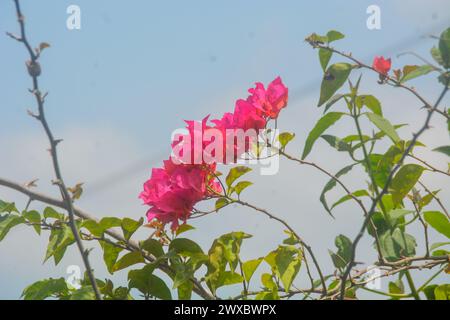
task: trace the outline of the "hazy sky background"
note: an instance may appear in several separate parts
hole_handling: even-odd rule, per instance
[[[45,41],[52,45],[42,53],[41,89],[50,91],[46,105],[47,117],[56,136],[65,139],[59,149],[63,173],[68,185],[85,182],[85,194],[76,205],[97,216],[142,217],[146,211],[137,197],[152,167],[160,165],[170,152],[170,133],[183,125],[183,119],[200,119],[209,114],[216,118],[233,109],[235,100],[247,96],[246,90],[257,81],[267,83],[280,74],[290,91],[290,102],[279,118],[280,130],[297,132],[296,141],[287,149],[294,155],[300,155],[307,134],[322,113],[317,108],[321,74],[317,53],[302,40],[311,32],[324,33],[333,28],[347,35],[337,46],[370,63],[374,55],[384,54],[393,58],[393,67],[419,62],[411,57],[396,58],[396,53],[413,50],[429,58],[429,49],[437,42],[425,36],[438,34],[450,24],[449,1],[260,1],[79,1],[22,0],[29,40],[34,44]],[[26,110],[35,108],[33,97],[27,91],[31,84],[24,65],[27,55],[22,45],[3,35],[5,31],[18,32],[13,1],[1,0],[0,5],[0,71],[0,176],[23,183],[39,177],[38,191],[58,196],[58,192],[50,182],[53,177],[45,134],[38,123],[26,115]],[[317,198],[328,178],[312,168],[301,166],[282,160],[278,175],[260,177],[257,172],[248,177],[256,183],[245,192],[244,198],[286,219],[315,250],[322,265],[331,267],[328,249],[334,249],[334,237],[342,233],[353,239],[362,221],[361,212],[350,202],[335,211],[336,220],[329,218]],[[29,228],[21,226],[12,231],[0,245],[0,299],[17,299],[25,286],[45,277],[64,277],[67,266],[81,263],[74,246],[56,269],[51,261],[42,264],[48,238],[39,237]],[[206,251],[215,237],[236,229],[255,235],[243,245],[243,258],[256,258],[275,248],[285,236],[282,227],[247,209],[230,207],[215,215],[191,221],[197,229],[185,235],[200,242]],[[363,77],[362,90],[373,93],[382,101],[385,115],[394,123],[411,123],[399,132],[407,139],[422,123],[425,115],[419,102],[400,90],[378,85],[374,76],[368,74]],[[319,140],[309,158],[334,172],[350,163],[347,157],[331,149]],[[432,128],[420,139],[431,148],[448,144],[447,124],[436,116]],[[433,75],[411,82],[430,101],[435,101],[439,90]],[[373,31],[366,29],[366,8],[372,4],[380,5],[382,29]],[[71,3],[81,7],[82,30],[66,29],[66,9]],[[440,196],[449,199],[448,178],[426,172],[424,180],[435,189],[448,188]],[[358,260],[369,261],[374,258],[370,239],[365,237],[359,247]],[[101,262],[101,249],[96,245],[92,255],[97,278],[109,277]],[[353,189],[365,187],[361,171],[356,170],[343,179]],[[27,199],[0,186],[0,199],[15,201],[22,209]],[[437,166],[445,169],[448,161],[440,154],[419,152]],[[350,122],[342,122],[329,131],[341,137],[351,131]],[[126,282],[126,271],[113,277],[123,286]],[[335,200],[344,194],[337,188],[328,197]],[[303,270],[298,285],[307,284]],[[432,240],[445,240],[431,231]],[[144,230],[137,235],[142,239],[149,234]],[[231,288],[221,292],[235,293],[240,290]]]

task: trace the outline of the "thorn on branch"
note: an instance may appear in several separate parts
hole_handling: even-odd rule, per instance
[[[33,110],[28,109],[27,112],[28,115],[38,120],[39,122],[41,119],[40,115],[37,114],[32,111]]]

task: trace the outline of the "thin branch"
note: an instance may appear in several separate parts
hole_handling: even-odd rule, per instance
[[[2,178],[0,178],[0,185],[16,191],[25,195],[34,201],[36,201],[60,208],[65,209],[65,202],[55,198],[33,191],[18,183]],[[141,249],[138,243],[132,240],[127,240],[119,233],[114,230],[110,229],[105,231],[105,233],[115,239],[122,243],[125,243],[128,251],[137,251],[141,252],[146,260],[152,263],[156,261],[156,257]],[[215,298],[207,290],[203,288],[201,284],[196,278],[190,278],[194,286],[193,290],[200,296],[205,299],[209,300]],[[88,220],[98,221],[94,216],[78,208],[74,207],[74,213],[77,217]],[[167,264],[159,263],[157,267],[167,274],[173,276],[174,272]]]
[[[325,280],[319,264],[316,258],[312,249],[295,231],[289,224],[282,219],[272,214],[266,210],[244,201],[240,200],[233,199],[234,203],[237,203],[244,206],[254,209],[254,210],[264,214],[270,218],[277,221],[283,225],[298,239],[301,244],[307,251],[311,257],[321,280],[322,288],[325,295],[327,291]]]
[[[64,207],[67,211],[69,217],[70,227],[76,242],[92,287],[94,291],[97,300],[101,300],[101,295],[97,285],[95,277],[88,258],[88,254],[84,247],[75,223],[74,212],[72,201],[64,183],[58,159],[56,147],[58,142],[54,138],[45,116],[44,109],[44,99],[39,89],[38,77],[40,74],[40,66],[37,60],[38,56],[33,50],[27,39],[25,31],[24,17],[21,12],[19,0],[14,0],[18,20],[20,27],[20,42],[22,42],[26,48],[30,57],[30,61],[27,61],[28,72],[32,79],[33,86],[32,93],[34,94],[38,108],[38,114],[37,118],[41,123],[49,140],[50,146],[50,151],[52,159],[54,172],[57,180],[55,183],[59,186],[62,198],[65,204]]]
[[[443,204],[439,197],[436,195],[430,190],[419,180],[418,182],[428,193],[432,195],[432,196],[436,201],[441,208],[445,213],[450,220],[450,216],[449,213],[446,208]]]
[[[402,165],[404,160],[410,152],[414,146],[416,142],[422,133],[428,129],[433,114],[437,109],[440,103],[444,97],[448,90],[448,81],[444,86],[444,88],[432,109],[429,109],[426,119],[422,127],[417,133],[413,135],[411,142],[403,153],[401,158],[395,167],[391,171],[382,190],[379,194],[373,201],[368,215],[367,215],[359,232],[355,238],[352,244],[351,253],[351,258],[344,273],[342,277],[340,295],[340,299],[344,299],[345,295],[346,285],[345,283],[348,276],[349,276],[354,264],[356,253],[356,249],[359,242],[363,236],[365,232],[367,225],[371,219],[374,212],[377,204],[387,192],[395,173],[399,170]]]
[[[388,75],[383,74],[374,69],[373,67],[366,64],[353,57],[351,54],[347,54],[329,46],[314,42],[309,43],[315,48],[319,48],[330,51],[348,59],[356,63],[358,67],[362,68],[369,69],[384,77],[385,80],[391,83],[396,86],[404,89],[410,92],[424,104],[425,108],[429,111],[434,110],[432,111],[440,114],[448,120],[450,119],[450,116],[446,112],[433,107],[431,103],[430,103],[417,92],[414,88],[406,86],[399,81],[393,78]]]

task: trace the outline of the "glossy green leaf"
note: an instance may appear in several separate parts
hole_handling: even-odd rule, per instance
[[[49,278],[50,279],[41,280],[36,282],[25,288],[21,296],[25,300],[43,300],[50,297],[67,294],[68,292],[68,288],[66,282],[64,278],[55,279]]]
[[[226,178],[226,183],[228,187],[232,187],[231,186],[234,182],[237,179],[243,175],[251,171],[251,168],[244,166],[238,166],[233,168],[232,168]]]
[[[405,83],[405,82],[420,76],[425,75],[435,70],[435,69],[433,66],[429,65],[421,65],[423,66],[418,66],[406,74],[404,74],[400,81],[401,83]]]
[[[443,146],[433,149],[433,151],[439,152],[444,154],[450,157],[450,146]]]
[[[193,241],[189,239],[183,238],[177,238],[173,240],[172,241],[169,246],[169,250],[181,255],[190,256],[193,254],[195,254],[199,253],[203,254],[203,251],[199,245]]]
[[[366,113],[367,118],[379,129],[383,132],[395,143],[399,142],[400,138],[397,133],[394,127],[388,120],[377,114],[373,113]]]
[[[121,226],[124,236],[126,240],[129,240],[131,237],[136,231],[143,223],[143,218],[139,218],[141,219],[138,221],[128,218],[123,218],[121,222]]]
[[[394,205],[400,204],[403,199],[414,186],[417,182],[425,169],[421,166],[416,164],[407,164],[402,166],[396,174],[392,180],[390,190],[392,194]]]
[[[113,272],[115,272],[131,266],[140,263],[144,263],[144,258],[141,253],[141,252],[137,251],[133,251],[126,254],[117,261],[112,268]]]
[[[196,228],[186,223],[185,223],[181,225],[180,225],[176,231],[176,234],[177,236],[190,230],[194,230]]]
[[[276,250],[271,252],[264,258],[267,263],[271,266],[273,271],[280,279],[283,284],[285,291],[288,292],[292,284],[300,269],[302,258],[302,254],[300,250],[292,246],[279,246]]]
[[[323,78],[321,86],[320,97],[319,101],[318,106],[322,105],[332,97],[335,93],[346,81],[351,71],[352,67],[349,63],[337,63],[330,66],[326,71]]]
[[[247,261],[242,264],[242,268],[244,275],[244,277],[247,282],[248,283],[256,270],[260,264],[263,260],[263,258],[257,258],[259,259],[255,259]]]
[[[357,197],[370,197],[369,193],[365,190],[364,189],[362,190],[358,190],[354,192],[350,195],[346,195],[341,198],[336,202],[334,203],[330,209],[331,210],[335,208],[337,206],[349,200],[353,199],[352,196]]]
[[[448,218],[442,213],[438,211],[427,211],[423,213],[424,218],[427,223],[437,231],[442,234],[448,238],[450,238],[450,222]]]
[[[215,208],[216,212],[218,211],[229,204],[230,203],[228,199],[223,197],[218,199],[217,199],[215,203]]]
[[[21,216],[14,214],[5,214],[7,215],[0,216],[0,241],[2,241],[6,236],[11,229],[16,226],[20,224],[25,222],[25,219]]]
[[[340,112],[331,112],[324,115],[316,124],[309,134],[306,141],[302,156],[302,159],[305,159],[310,152],[315,142],[325,131],[339,120],[344,114]]]
[[[239,195],[240,195],[242,191],[253,184],[252,182],[248,181],[240,181],[234,186],[234,190],[238,196]]]
[[[118,258],[119,254],[123,249],[112,244],[108,242],[102,241],[100,243],[103,249],[103,259],[109,273],[113,274],[114,270],[114,266]]]
[[[355,100],[355,104],[360,108],[364,106],[365,106],[369,109],[375,114],[382,117],[382,113],[381,104],[377,98],[372,95],[359,95],[361,96],[357,96]]]
[[[322,191],[320,196],[320,200],[326,211],[333,217],[331,210],[329,208],[325,197],[326,193],[333,189],[336,185],[337,184],[336,180],[332,178],[327,183]],[[334,176],[338,178],[346,174],[351,171],[355,164],[354,164],[347,166],[338,171]]]
[[[436,287],[434,290],[435,299],[438,300],[450,300],[450,284],[444,284]]]
[[[295,134],[287,132],[282,132],[284,133],[280,133],[277,137],[277,139],[280,143],[281,147],[281,149],[285,148],[288,143],[293,139],[294,139],[295,135]]]
[[[153,274],[154,266],[150,265],[146,265],[145,267],[139,270],[131,270],[128,274],[129,288],[135,288],[144,294],[165,300],[172,300],[171,292],[163,280]]]
[[[332,51],[326,49],[320,48],[318,52],[319,58],[320,63],[323,70],[325,72],[329,62],[332,56]]]
[[[438,43],[441,59],[442,57],[443,65],[446,69],[450,68],[450,28],[447,28],[440,36],[439,45]]]
[[[33,227],[40,236],[41,230],[41,224],[40,226],[41,220],[41,218],[40,213],[34,210],[30,210],[32,211],[26,211],[22,213],[22,215],[29,223],[33,224]]]
[[[150,238],[146,240],[140,242],[140,248],[146,251],[154,256],[158,258],[159,257],[165,254],[162,246],[160,242],[154,239]]]

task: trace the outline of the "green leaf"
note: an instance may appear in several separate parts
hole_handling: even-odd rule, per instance
[[[112,244],[108,242],[102,241],[100,243],[103,249],[103,258],[108,271],[112,275],[114,271],[114,266],[120,253],[123,249]]]
[[[351,258],[351,253],[352,243],[350,239],[343,235],[340,235],[335,238],[335,244],[338,249],[337,253],[330,252],[333,262],[336,268],[341,269],[345,268],[345,267],[349,262]]]
[[[326,36],[327,38],[327,42],[330,43],[337,40],[343,39],[346,36],[340,32],[335,30],[331,30],[329,31],[328,31]]]
[[[324,111],[323,113],[325,114],[331,106],[338,102],[341,99],[348,95],[342,94],[336,94],[331,97],[325,105]]]
[[[434,228],[434,229],[448,238],[450,238],[450,223],[448,218],[442,213],[438,211],[427,211],[423,213],[423,214],[425,221]]]
[[[328,206],[325,196],[327,192],[331,191],[336,185],[337,184],[336,180],[332,178],[327,183],[322,191],[321,195],[320,196],[320,200],[326,211],[333,217],[332,213]],[[347,166],[338,171],[335,175],[336,179],[346,174],[351,171],[351,170],[355,164],[354,164]]]
[[[443,246],[450,245],[450,242],[439,242],[432,244],[430,247],[430,249],[431,251]]]
[[[433,151],[440,152],[450,157],[450,146],[443,146],[433,149]]]
[[[293,246],[279,246],[277,250],[273,251],[266,256],[265,261],[272,267],[272,271],[279,277],[283,284],[285,291],[287,292],[289,291],[293,281],[297,275],[300,269],[302,257],[301,251]]]
[[[38,211],[33,210],[31,211],[27,211],[22,213],[22,215],[28,222],[33,224],[33,227],[40,236],[41,230],[41,224],[40,226],[41,221],[41,217]]]
[[[68,288],[66,282],[64,278],[54,279],[50,278],[38,281],[25,288],[21,296],[26,300],[43,300],[50,297],[59,295],[68,294]]]
[[[418,66],[406,74],[404,73],[402,78],[400,80],[401,83],[405,83],[405,82],[415,78],[429,73],[435,70],[435,69],[433,66],[429,65],[421,65],[423,66]]]
[[[122,220],[116,217],[104,217],[99,221],[99,225],[104,229],[102,230],[107,230],[114,227],[121,227],[122,223]]]
[[[67,247],[74,243],[75,241],[72,231],[68,225],[64,224],[58,229],[52,229],[49,239],[49,242],[47,248],[46,255],[44,259],[44,262],[48,260],[52,255],[56,266],[60,262],[63,257]]]
[[[322,134],[325,131],[340,119],[344,114],[340,112],[331,112],[324,115],[316,124],[309,134],[306,141],[302,156],[302,159],[305,159],[310,152],[315,142]]]
[[[389,289],[389,293],[394,294],[402,294],[405,292],[404,289],[404,285],[400,279],[399,279],[394,282],[389,282],[389,286],[388,284]]]
[[[203,251],[199,245],[193,241],[189,239],[183,238],[177,238],[173,240],[172,241],[169,246],[169,250],[181,255],[190,256],[194,254],[199,254],[197,253],[203,254]]]
[[[414,186],[416,184],[424,170],[424,168],[419,165],[413,164],[407,164],[402,166],[392,180],[391,187],[391,191],[393,199],[394,205],[400,204],[403,199]]]
[[[215,210],[216,212],[220,210],[222,208],[226,206],[230,203],[227,198],[222,197],[222,198],[217,199],[215,203]]]
[[[440,55],[442,59],[443,63],[443,65],[446,69],[450,68],[450,28],[448,28],[444,31],[443,31],[440,37],[439,43],[439,47]]]
[[[335,93],[346,81],[351,71],[352,67],[349,63],[337,63],[330,66],[325,73],[322,81],[321,88],[320,97],[319,101],[318,106],[322,105],[332,97]]]
[[[256,270],[260,264],[263,260],[263,258],[257,258],[259,259],[255,259],[247,261],[242,264],[242,268],[246,282],[248,283]]]
[[[391,225],[394,226],[397,224],[398,220],[409,214],[415,213],[414,212],[414,211],[403,209],[392,209],[394,210],[390,210],[387,214],[388,217]]]
[[[415,248],[417,244],[414,237],[410,235],[403,232],[400,228],[396,228],[392,233],[388,230],[380,236],[380,240],[381,250],[384,257],[386,259],[389,261],[395,261],[401,258],[406,257],[415,256]]]
[[[432,49],[431,47],[430,53],[433,58],[439,65],[443,65],[444,63],[440,53],[440,51],[437,47],[433,47]]]
[[[365,196],[370,197],[369,193],[366,190],[362,189],[363,190],[358,190],[354,192],[350,195],[346,195],[341,198],[336,202],[333,204],[330,210],[330,211],[336,207],[336,206],[345,202],[352,199],[351,195],[353,195],[355,197],[363,197]]]
[[[97,221],[90,219],[86,219],[88,220],[83,220],[81,227],[83,227],[87,229],[91,234],[97,237],[101,237],[102,236],[104,231],[103,229]]]
[[[424,288],[423,291],[428,301],[429,300],[436,300],[434,292],[435,288],[436,288],[439,286],[435,284],[432,285],[429,285]]]
[[[93,286],[88,285],[88,286],[81,287],[81,288],[77,290],[70,296],[70,300],[96,300],[96,298],[95,293],[92,287]]]
[[[331,135],[321,135],[321,139],[322,138],[329,143],[331,147],[335,148],[337,151],[341,151],[352,152],[352,148],[350,144],[347,143],[335,136]]]
[[[126,254],[117,261],[112,268],[112,271],[115,272],[136,264],[140,263],[144,263],[144,258],[141,253],[141,252],[137,251],[133,251]]]
[[[377,98],[372,95],[361,95],[356,97],[355,101],[356,105],[360,108],[363,106],[365,106],[369,109],[375,114],[381,117],[382,117],[382,113],[381,104]]]
[[[216,288],[219,288],[224,286],[237,284],[243,282],[243,279],[241,275],[235,272],[230,271],[226,271],[221,273],[216,284]]]
[[[318,52],[319,58],[320,63],[323,70],[325,72],[332,55],[332,51],[326,49],[320,48]]]
[[[5,214],[7,215],[0,216],[0,241],[2,241],[6,236],[11,229],[16,226],[20,224],[25,222],[25,219],[21,216],[14,214]]]
[[[160,242],[154,239],[150,238],[148,239],[140,242],[140,248],[155,256],[157,258],[165,254],[162,246]]]
[[[243,175],[251,171],[251,168],[244,166],[238,166],[233,168],[232,168],[226,178],[226,183],[228,187],[231,187],[234,181]]]
[[[288,143],[295,137],[295,134],[287,132],[283,132],[278,135],[277,139],[280,143],[281,147],[281,149],[285,148]]]
[[[444,284],[436,287],[434,291],[435,299],[438,300],[450,300],[450,284]]]
[[[388,120],[375,113],[366,113],[366,115],[371,122],[379,129],[383,132],[395,143],[399,142],[400,138],[397,133],[394,127]]]
[[[167,300],[171,300],[172,298],[170,290],[162,279],[152,274],[155,266],[150,265],[146,265],[145,267],[139,270],[131,270],[128,274],[129,288],[135,288],[144,294],[152,296],[160,299]]]
[[[50,218],[59,220],[63,220],[64,218],[64,214],[59,213],[54,209],[51,207],[46,207],[44,210],[44,214],[43,214],[45,219],[49,219]]]
[[[129,240],[131,237],[140,226],[142,226],[144,220],[141,217],[139,221],[138,221],[128,218],[123,218],[123,220],[121,222],[121,226],[124,236],[126,240]]]
[[[240,195],[242,191],[253,184],[252,182],[248,181],[240,181],[234,186],[234,190],[238,196],[239,195]]]
[[[190,230],[192,230],[196,228],[186,223],[185,223],[181,225],[180,225],[176,231],[176,234],[177,236],[181,234]]]
[[[0,213],[4,213],[5,212],[10,213],[14,212],[18,213],[18,211],[14,203],[5,202],[1,200],[0,201]]]
[[[178,297],[179,300],[190,300],[191,298],[192,293],[193,289],[193,283],[190,281],[185,281],[177,287]]]

